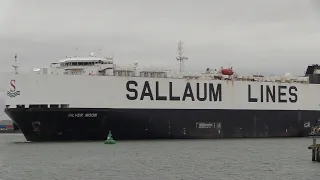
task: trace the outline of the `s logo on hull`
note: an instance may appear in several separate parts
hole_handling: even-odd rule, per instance
[[[10,86],[11,86],[9,91],[7,91],[7,96],[13,98],[19,95],[20,95],[20,91],[16,91],[15,80],[11,80],[10,82]]]

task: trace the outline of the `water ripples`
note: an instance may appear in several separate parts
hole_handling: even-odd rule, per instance
[[[233,180],[237,179],[250,180],[278,180],[297,179],[310,180],[318,179],[320,175],[320,163],[315,163],[311,162],[311,152],[306,147],[311,143],[311,139],[304,138],[294,139],[249,139],[227,140],[178,140],[134,141],[120,141],[115,145],[106,145],[101,142],[44,143],[20,143],[24,140],[23,136],[11,135],[0,135],[0,172],[1,179],[27,180],[28,179],[67,179],[65,180],[80,179],[86,180],[93,179],[121,179],[129,180],[160,179],[195,180],[224,179]]]

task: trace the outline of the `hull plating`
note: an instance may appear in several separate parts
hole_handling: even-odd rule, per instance
[[[271,137],[290,137],[307,136],[310,131],[309,123],[312,126],[320,116],[320,111],[281,111],[237,110],[195,110],[191,109],[187,110],[159,109],[59,109],[50,109],[46,108],[42,109],[33,109],[15,108],[4,110],[19,127],[28,141],[45,141],[98,140],[105,140],[110,129],[115,140],[132,139],[182,139],[187,138],[191,139],[200,138],[238,138]]]

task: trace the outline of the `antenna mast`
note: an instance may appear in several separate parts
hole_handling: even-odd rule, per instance
[[[180,41],[178,44],[178,56],[176,58],[179,62],[180,60],[180,72],[182,72],[184,68],[184,60],[188,60],[188,57],[183,56],[183,42]]]
[[[114,58],[114,53],[113,51],[111,57],[113,61]]]
[[[14,73],[17,74],[18,74],[18,66],[19,68],[17,60],[17,55],[16,53],[14,57],[15,61],[13,65],[12,65],[14,68]]]
[[[76,54],[79,58],[79,49],[80,48],[76,47]]]

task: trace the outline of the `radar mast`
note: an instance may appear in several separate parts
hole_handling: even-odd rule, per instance
[[[17,60],[17,54],[15,54],[14,59],[14,64],[12,65],[14,69],[14,73],[17,74],[18,74],[18,66],[19,68]]]
[[[180,63],[180,71],[181,73],[184,69],[184,60],[188,60],[188,57],[185,57],[183,54],[183,42],[180,41],[178,44],[178,56],[176,58]]]

